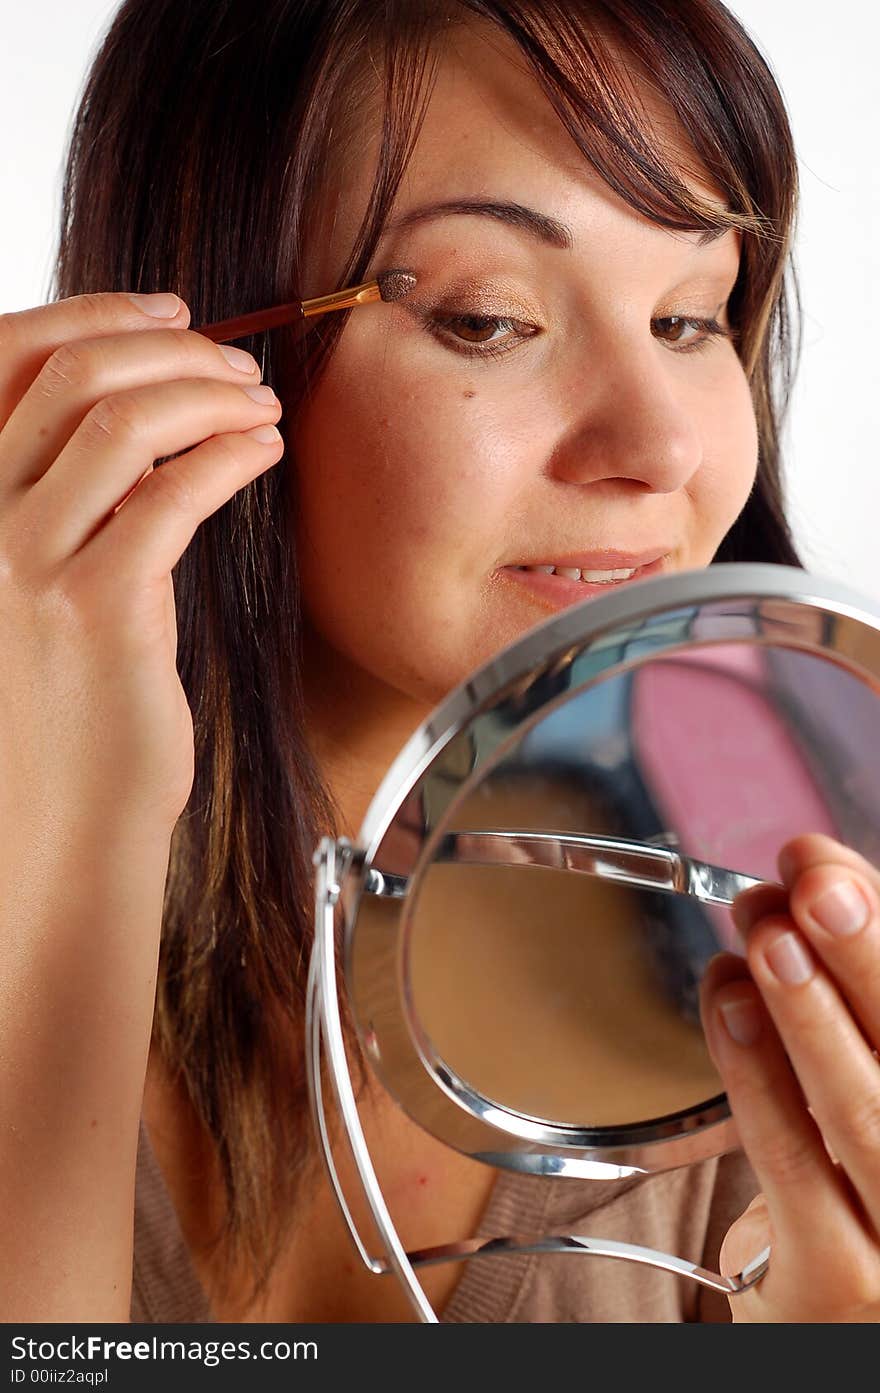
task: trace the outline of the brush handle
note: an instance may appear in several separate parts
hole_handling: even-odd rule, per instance
[[[378,280],[371,281],[307,300],[291,302],[203,327],[195,331],[216,342],[226,342],[255,333],[332,311],[351,308],[381,300],[382,294]]]
[[[195,331],[217,343],[227,342],[272,328],[302,320],[304,316],[302,302],[298,300],[197,328]]]

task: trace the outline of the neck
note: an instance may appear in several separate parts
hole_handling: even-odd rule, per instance
[[[338,834],[356,839],[371,800],[394,758],[432,708],[402,693],[346,659],[309,628],[303,645],[303,680],[307,728],[312,747],[338,812]]]

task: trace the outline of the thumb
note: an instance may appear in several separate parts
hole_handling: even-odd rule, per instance
[[[771,1245],[771,1228],[767,1202],[764,1194],[758,1194],[743,1213],[728,1230],[722,1245],[720,1255],[720,1270],[724,1276],[738,1275],[763,1249]]]

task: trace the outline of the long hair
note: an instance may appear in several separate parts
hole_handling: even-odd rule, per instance
[[[790,329],[797,296],[790,251],[797,198],[797,168],[785,107],[769,68],[737,20],[718,0],[258,0],[126,0],[112,21],[86,81],[69,142],[53,299],[100,290],[176,291],[187,301],[196,325],[331,288],[303,285],[316,216],[335,159],[355,142],[364,99],[377,100],[382,132],[373,191],[339,284],[362,280],[392,206],[426,108],[444,31],[450,23],[489,22],[513,40],[586,161],[631,207],[665,228],[738,227],[742,236],[741,269],[729,308],[758,421],[760,452],[754,489],[714,559],[799,564],[782,504],[779,433],[797,354]],[[304,339],[281,328],[244,340],[284,404],[285,461],[245,487],[200,526],[174,572],[180,677],[194,716],[196,766],[191,798],[174,831],[165,899],[153,1041],[213,1142],[226,1195],[221,1248],[230,1265],[244,1258],[259,1296],[284,1240],[313,1159],[302,1055],[291,1056],[289,1042],[302,1036],[306,962],[312,931],[313,849],[337,824],[334,807],[306,738],[301,670],[302,625],[294,529],[297,408],[330,359],[348,314],[321,319]],[[731,210],[724,213],[694,196],[646,127],[621,52],[651,74]]]

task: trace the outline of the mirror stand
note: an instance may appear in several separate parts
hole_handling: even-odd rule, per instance
[[[373,1275],[396,1275],[422,1323],[439,1323],[414,1268],[501,1254],[556,1253],[587,1254],[640,1263],[692,1279],[703,1286],[730,1296],[744,1292],[761,1280],[769,1265],[769,1247],[757,1255],[738,1275],[724,1276],[679,1258],[633,1244],[575,1234],[540,1236],[521,1235],[470,1239],[409,1252],[404,1249],[384,1199],[362,1129],[344,1047],[339,1004],[335,949],[335,913],[351,858],[352,845],[343,839],[323,838],[314,856],[316,879],[314,936],[309,969],[306,1014],[306,1061],[309,1095],[315,1129],[340,1211],[362,1262]],[[339,1112],[368,1206],[388,1255],[385,1259],[370,1256],[347,1205],[332,1154],[321,1080],[322,1047],[326,1058]]]

